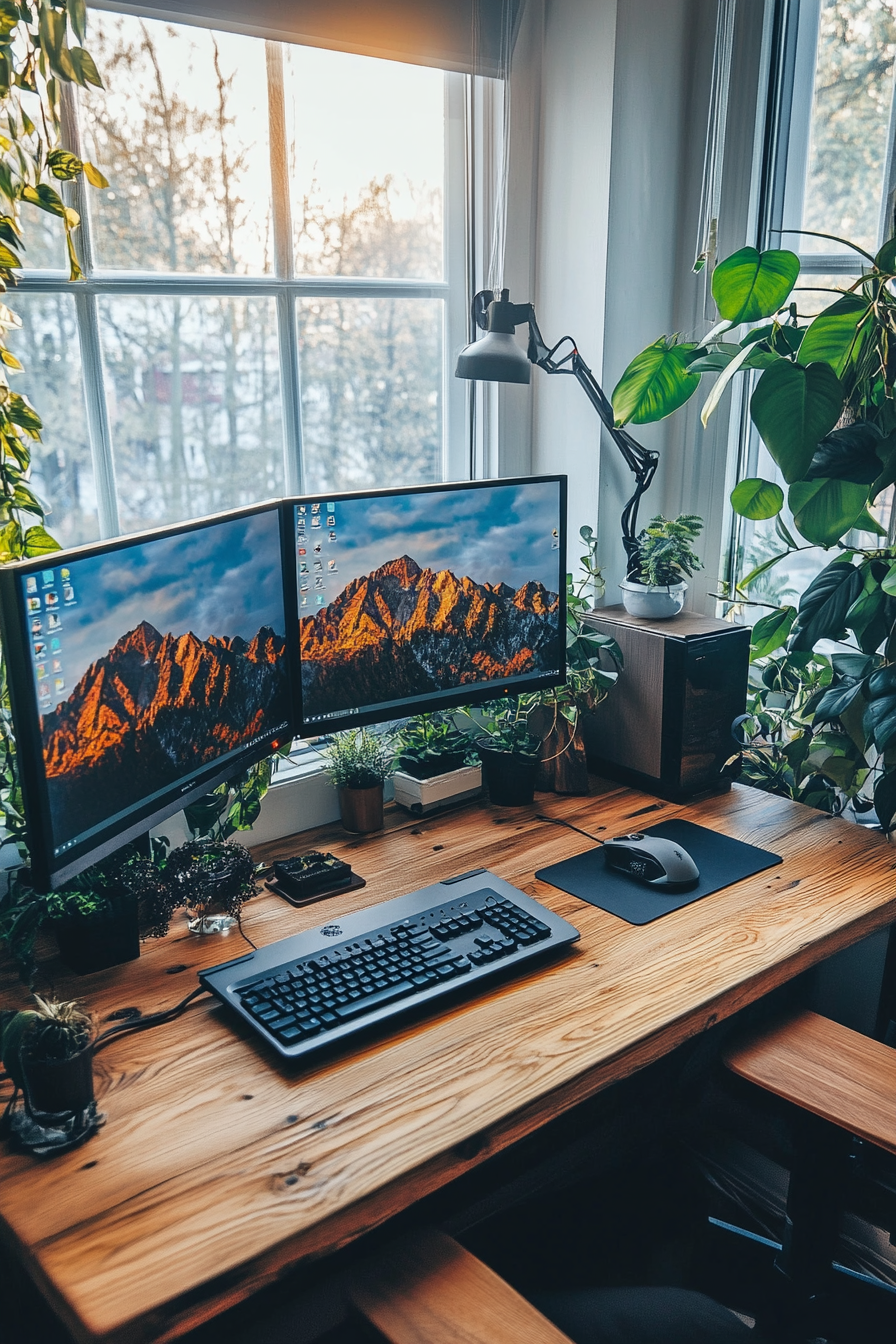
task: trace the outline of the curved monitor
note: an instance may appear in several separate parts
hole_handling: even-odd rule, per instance
[[[292,702],[281,507],[269,505],[26,561],[0,571],[0,605],[34,879],[39,890],[59,885],[243,767],[263,757],[292,734]]]
[[[299,618],[300,670],[300,733],[308,735],[561,684],[565,679],[565,553],[566,477],[544,476],[304,498],[291,503]]]

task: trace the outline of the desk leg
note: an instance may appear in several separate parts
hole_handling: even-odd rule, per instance
[[[798,1317],[807,1325],[823,1326],[817,1318],[823,1308],[823,1299],[829,1294],[843,1205],[851,1137],[849,1133],[807,1112],[800,1111],[796,1118],[795,1147],[788,1191],[787,1214],[782,1248],[775,1261],[776,1268],[790,1280],[791,1291],[788,1295]]]

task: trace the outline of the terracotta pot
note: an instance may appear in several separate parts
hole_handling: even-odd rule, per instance
[[[23,1062],[27,1101],[32,1110],[46,1114],[77,1113],[86,1109],[94,1099],[93,1076],[93,1045],[89,1044],[71,1059],[60,1061],[35,1060],[25,1055]]]
[[[364,834],[383,829],[383,784],[377,784],[366,788],[339,788],[338,792],[341,821],[345,830],[355,833]]]
[[[482,763],[483,775],[491,803],[498,806],[519,806],[533,803],[539,762],[537,758],[497,750],[485,747],[476,747]]]

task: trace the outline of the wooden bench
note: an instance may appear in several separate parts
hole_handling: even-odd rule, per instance
[[[724,1062],[735,1074],[838,1127],[896,1155],[896,1050],[814,1013],[805,1010],[773,1027],[740,1043],[726,1053]]]
[[[810,1334],[823,1324],[826,1298],[832,1287],[852,1135],[896,1155],[896,1050],[809,1011],[802,1011],[733,1045],[723,1057],[728,1068],[737,1075],[799,1108],[787,1200],[787,1214],[783,1243],[775,1264],[792,1283],[793,1299],[789,1307]],[[871,1276],[859,1275],[866,1283],[878,1284]]]
[[[442,1232],[425,1228],[402,1239],[366,1261],[350,1276],[347,1289],[352,1306],[392,1344],[523,1344],[572,1344],[565,1335],[487,1266]]]

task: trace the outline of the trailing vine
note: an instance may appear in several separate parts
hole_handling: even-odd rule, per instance
[[[103,86],[94,61],[83,45],[86,32],[86,0],[38,0],[31,4],[0,0],[0,293],[14,287],[26,248],[27,220],[33,208],[59,220],[66,239],[71,281],[81,278],[74,238],[80,220],[77,212],[64,198],[64,184],[84,178],[95,187],[109,186],[99,169],[75,156],[63,146],[61,103],[63,83]],[[12,308],[0,301],[0,564],[47,554],[60,548],[45,526],[45,509],[29,482],[32,443],[41,441],[41,418],[24,394],[14,391],[9,378],[25,371],[9,346],[9,333],[22,325]],[[27,861],[24,822],[5,668],[0,664],[0,822],[17,848],[21,861]]]

